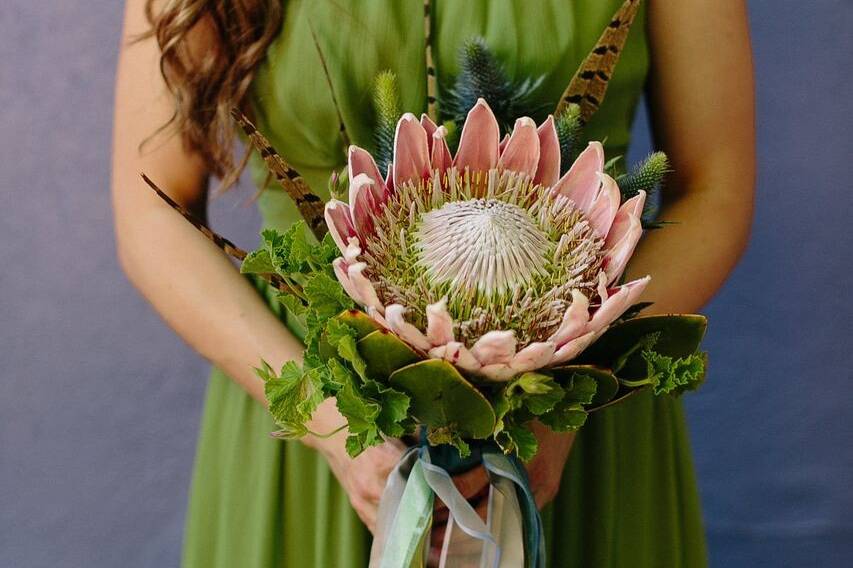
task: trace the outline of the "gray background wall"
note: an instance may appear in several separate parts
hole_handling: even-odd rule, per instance
[[[0,379],[0,567],[156,567],[177,565],[186,497],[207,365],[176,339],[122,277],[114,258],[108,193],[111,93],[121,8],[116,0],[62,1],[4,0],[0,6]],[[850,425],[851,375],[851,210],[851,71],[853,64],[853,5],[847,0],[767,0],[750,3],[757,66],[760,168],[756,222],[750,250],[728,284],[706,310],[713,322],[707,343],[713,364],[708,385],[687,400],[714,566],[843,566],[853,561],[853,432]],[[213,224],[246,246],[254,244],[257,218],[251,209],[239,205],[245,193],[214,204]],[[641,118],[634,155],[644,153],[648,138]]]

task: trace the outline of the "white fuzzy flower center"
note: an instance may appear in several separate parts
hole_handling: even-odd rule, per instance
[[[440,208],[423,214],[417,234],[416,245],[420,252],[420,262],[434,283],[449,283],[452,289],[478,290],[487,294],[507,292],[529,283],[535,275],[547,275],[547,261],[550,243],[546,235],[537,225],[527,211],[516,205],[494,199],[473,199],[446,203]]]

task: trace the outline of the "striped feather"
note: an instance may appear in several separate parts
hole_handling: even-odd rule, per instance
[[[632,24],[642,0],[626,0],[617,11],[593,48],[579,67],[562,96],[556,108],[555,115],[562,113],[568,105],[573,103],[579,105],[581,110],[581,122],[586,123],[598,109],[604,100],[608,84],[622,51]]]
[[[427,114],[434,122],[439,123],[436,107],[437,99],[437,86],[436,73],[432,50],[431,0],[424,0],[424,33],[425,63],[427,86]]]
[[[220,249],[230,256],[242,262],[248,254],[245,250],[241,249],[228,239],[220,235],[208,227],[184,207],[175,201],[166,193],[155,184],[145,173],[141,175],[146,184],[165,202],[182,216]],[[288,287],[280,277],[276,274],[259,275],[269,282],[272,286],[281,291],[288,291]]]
[[[283,189],[294,202],[305,221],[317,239],[321,241],[328,231],[324,217],[324,201],[311,191],[307,183],[298,172],[289,165],[276,151],[267,140],[244,114],[237,109],[232,109],[232,116],[242,128],[253,146],[260,154],[267,166]]]

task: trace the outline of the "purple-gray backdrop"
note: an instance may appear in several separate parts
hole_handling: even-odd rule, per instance
[[[162,324],[124,279],[115,262],[108,193],[112,84],[122,5],[114,0],[4,0],[0,6],[0,431],[0,567],[86,566],[91,568],[175,566],[178,562],[185,503],[207,367]],[[853,505],[850,474],[853,469],[853,437],[849,415],[853,361],[851,345],[851,200],[853,5],[847,0],[751,2],[758,85],[760,169],[756,223],[750,250],[727,286],[707,309],[712,325],[707,344],[713,364],[707,386],[687,400],[714,566],[843,566],[853,561]],[[254,245],[257,217],[251,209],[239,206],[247,192],[214,205],[213,223],[245,246]],[[641,118],[633,156],[646,152],[649,137]]]

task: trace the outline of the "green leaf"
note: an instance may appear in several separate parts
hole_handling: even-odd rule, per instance
[[[389,437],[399,438],[409,431],[411,426],[408,416],[408,412],[410,404],[410,397],[404,393],[389,387],[382,385],[375,381],[368,381],[363,388],[363,392],[375,400],[379,401],[380,411],[376,421],[380,430]]]
[[[591,404],[595,397],[599,384],[597,380],[591,376],[576,372],[571,376],[569,384],[564,385],[565,397],[548,412],[540,417],[540,421],[555,431],[560,432],[576,431],[586,422],[587,413],[583,408]]]
[[[596,383],[595,392],[594,396],[590,404],[597,405],[603,404],[611,400],[617,393],[619,389],[619,382],[609,369],[605,369],[590,365],[568,365],[554,368],[549,370],[554,376],[558,383],[564,386],[567,391],[572,389],[574,377],[580,374],[594,379]]]
[[[326,326],[325,337],[328,342],[337,352],[340,357],[349,363],[360,377],[365,381],[369,379],[366,364],[358,350],[356,340],[356,331],[336,318],[329,320]]]
[[[385,330],[377,330],[362,338],[357,344],[358,350],[367,365],[367,373],[370,377],[385,383],[393,372],[405,366],[422,359],[414,350],[402,341],[395,335]]]
[[[357,335],[355,339],[360,340],[367,335],[382,328],[377,322],[362,311],[354,309],[350,309],[343,312],[336,316],[337,319],[355,330]]]
[[[447,428],[454,429],[463,437],[481,439],[488,437],[495,427],[495,415],[492,407],[484,396],[460,374],[456,368],[444,360],[430,359],[409,365],[393,373],[390,378],[391,385],[411,396],[411,413],[422,423],[434,428]]]
[[[363,395],[349,376],[342,387],[336,394],[337,408],[347,420],[347,424],[350,435],[347,439],[346,446],[348,452],[352,457],[369,447],[382,442],[377,425],[377,418],[380,412],[380,405],[375,401]]]
[[[696,352],[705,333],[707,321],[704,316],[692,314],[688,315],[664,315],[642,316],[614,325],[597,341],[578,357],[577,362],[581,364],[591,364],[606,368],[616,369],[615,365],[627,353],[633,353],[623,361],[622,368],[615,374],[621,379],[644,379],[647,375],[647,368],[638,345],[650,334],[659,334],[653,349],[662,355],[675,358],[686,357]]]
[[[459,434],[455,429],[449,427],[435,428],[431,427],[427,429],[427,439],[430,444],[434,446],[445,444],[453,446],[458,450],[460,457],[465,458],[470,456],[470,446]]]
[[[520,390],[523,394],[517,396],[520,400],[521,404],[533,414],[538,416],[551,410],[565,395],[564,389],[554,381],[551,376],[533,372],[523,374],[514,381],[510,389],[516,392]]]
[[[522,461],[528,461],[532,459],[538,450],[538,442],[535,436],[531,430],[525,426],[509,422],[496,438],[498,444],[504,452],[508,453],[515,452]]]
[[[240,272],[246,274],[267,274],[276,272],[274,267],[268,250],[264,249],[258,249],[248,254],[241,264]]]
[[[312,263],[315,244],[309,240],[308,233],[305,229],[304,223],[298,224],[299,228],[292,233],[292,238],[290,243],[289,264],[294,272],[306,270],[306,266]]]
[[[593,403],[598,390],[599,382],[597,379],[590,375],[582,373],[575,373],[572,378],[570,386],[565,387],[565,393],[564,402],[567,404],[580,404],[585,406]]]
[[[345,293],[339,282],[324,272],[320,272],[310,275],[303,286],[303,291],[309,302],[310,308],[315,311],[318,318],[331,318],[342,311],[353,307],[353,302]]]
[[[664,393],[677,395],[689,390],[694,390],[704,381],[706,356],[704,353],[697,353],[681,358],[674,359],[651,350],[644,350],[642,355],[647,364],[648,376],[656,395]]]
[[[298,297],[288,293],[281,293],[277,295],[278,301],[291,313],[298,318],[302,318],[305,314],[307,307]]]
[[[265,395],[269,404],[269,410],[274,419],[282,428],[283,432],[292,437],[301,437],[307,433],[306,423],[310,420],[315,409],[325,397],[323,390],[322,378],[315,373],[305,372],[295,362],[288,362],[282,368],[277,377],[267,363],[263,363],[263,368],[257,370],[258,374],[264,381]]]
[[[569,405],[560,405],[549,413],[539,418],[541,422],[556,432],[566,432],[575,431],[581,428],[585,423],[587,417],[587,413],[580,404],[571,404]]]

